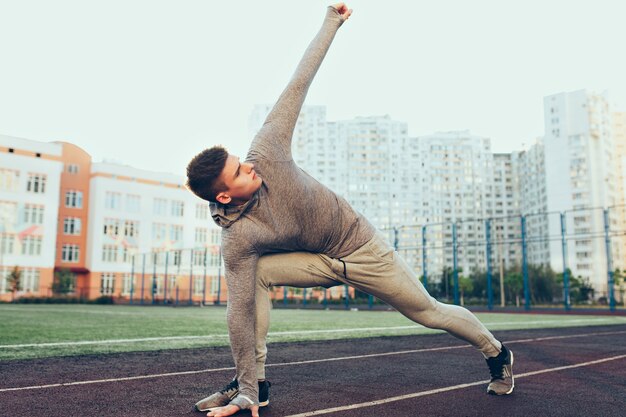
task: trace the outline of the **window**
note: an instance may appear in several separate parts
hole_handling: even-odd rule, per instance
[[[105,262],[117,262],[118,257],[118,253],[117,246],[113,245],[103,245],[102,252],[102,261]]]
[[[119,236],[119,235],[121,231],[120,220],[116,219],[106,218],[104,220],[104,226],[103,231],[105,236],[106,235],[113,237]]]
[[[81,219],[79,218],[70,217],[64,219],[64,234],[69,235],[80,235],[81,231]]]
[[[214,276],[210,278],[211,282],[211,294],[217,296],[219,292],[222,292],[222,294],[219,294],[220,298],[222,297],[223,292],[222,288],[223,288],[220,284],[220,279],[216,276]]]
[[[195,231],[195,242],[196,246],[202,246],[206,244],[207,242],[208,230],[205,228],[196,228]]]
[[[65,206],[69,208],[82,208],[82,193],[83,192],[70,190],[66,192],[65,197]]]
[[[27,192],[38,193],[45,193],[46,176],[45,174],[29,173],[27,184]]]
[[[202,220],[206,220],[208,219],[209,207],[207,204],[202,203],[198,203],[197,205],[196,203],[196,219]]]
[[[158,223],[153,223],[152,226],[152,239],[158,241],[162,240],[166,238],[167,229],[167,225],[166,224]]]
[[[128,194],[127,196],[126,194],[126,210],[127,212],[136,213],[140,211],[141,196],[137,195],[132,195]]]
[[[26,236],[22,239],[21,250],[21,254],[24,255],[34,256],[41,255],[42,237],[40,236]]]
[[[9,291],[9,288],[6,276],[11,272],[9,268],[0,266],[0,294],[3,294]]]
[[[66,167],[66,171],[71,174],[77,174],[79,171],[79,166],[76,164],[67,164]]]
[[[220,243],[221,229],[212,229],[210,232],[211,239],[210,240],[210,244],[215,245],[219,245]]]
[[[196,266],[204,266],[206,262],[206,253],[203,249],[199,251],[194,251],[193,254],[193,265]]]
[[[175,217],[183,217],[184,213],[184,202],[180,201],[172,201],[171,204],[171,215]]]
[[[103,273],[101,276],[101,287],[100,291],[101,295],[112,295],[114,292],[115,274],[113,273]]]
[[[9,202],[0,202],[0,227],[6,227],[6,223],[12,223],[16,222],[18,216],[17,215],[18,211],[17,210],[17,203]]]
[[[74,244],[64,244],[62,247],[62,261],[64,262],[79,263],[79,249],[78,245]]]
[[[178,250],[172,252],[173,258],[173,265],[177,266],[181,266],[182,251]]]
[[[138,226],[139,222],[135,221],[126,220],[124,223],[124,236],[127,237],[133,237],[133,238],[138,236],[139,227]]]
[[[0,254],[9,255],[13,254],[14,252],[14,248],[15,236],[10,234],[5,233],[1,233],[0,236]]]
[[[122,279],[122,288],[121,295],[124,296],[128,296],[133,292],[134,282],[132,274],[123,274]]]
[[[19,183],[19,171],[10,169],[6,169],[2,168],[0,171],[0,190],[5,191],[18,191]]]
[[[206,266],[213,267],[220,267],[220,257],[219,248],[215,248],[215,249],[210,251],[208,255],[208,265]]]
[[[182,240],[183,230],[183,226],[177,225],[171,225],[170,228],[170,240],[178,242]]]
[[[25,224],[43,224],[43,219],[44,207],[43,205],[25,204],[23,213],[24,213],[23,219]]]
[[[133,256],[135,255],[136,251],[136,247],[128,247],[124,246],[122,249],[122,262],[125,263],[129,263],[133,261]]]
[[[155,198],[153,202],[153,214],[156,215],[165,216],[167,212],[167,199]]]
[[[106,192],[105,195],[105,207],[106,209],[115,210],[120,210],[121,206],[121,193],[113,192]]]
[[[39,269],[33,268],[22,268],[22,274],[20,282],[19,289],[21,291],[34,293],[39,292],[40,273]]]
[[[203,294],[204,286],[204,278],[201,276],[194,276],[193,279],[193,294],[196,295],[201,295]]]

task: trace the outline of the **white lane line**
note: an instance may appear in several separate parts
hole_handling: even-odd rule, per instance
[[[22,387],[6,388],[0,389],[0,393],[2,392],[28,390],[58,387],[124,381],[156,378],[173,376],[190,375],[196,374],[235,370],[235,367],[226,367],[222,368],[218,368],[198,370],[136,376],[95,380],[81,381]],[[470,348],[472,345],[457,345],[453,346],[449,346],[430,348],[360,355],[329,358],[301,361],[287,362],[271,364],[266,364],[266,367],[277,367],[339,361],[399,355],[426,352]],[[614,332],[600,332],[561,336],[556,336],[506,341],[507,345],[519,343],[539,342],[541,341],[580,337],[612,335],[626,333],[626,331],[616,331]]]
[[[32,347],[36,348],[91,345],[100,345],[165,341],[203,340],[220,339],[228,338],[228,334],[218,334],[214,335],[200,335],[157,337],[138,338],[112,339],[84,341],[76,341],[22,344],[16,344],[0,345],[0,349],[5,349],[28,348]],[[397,330],[404,330],[425,329],[425,327],[420,325],[407,325],[405,326],[357,328],[335,329],[305,330],[297,331],[268,332],[268,337],[290,336],[299,335],[343,333],[366,332],[381,332]],[[527,325],[563,323],[563,320],[541,320],[539,321],[515,322],[505,322],[483,323],[487,327],[522,324]],[[593,318],[568,320],[567,323],[601,323],[605,322],[614,323],[616,318],[612,317],[605,318]]]
[[[478,385],[488,384],[490,380],[483,380],[474,382],[445,387],[398,396],[372,401],[344,406],[337,407],[290,415],[285,417],[308,417],[332,413],[342,411],[351,410],[375,406],[403,400],[426,396],[465,388]],[[625,359],[626,355],[620,355],[597,360],[570,365],[544,369],[515,375],[515,379],[523,378],[540,374],[553,372],[593,365],[616,360]]]

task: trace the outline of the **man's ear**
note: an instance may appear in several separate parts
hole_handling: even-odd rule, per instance
[[[216,197],[216,200],[222,204],[224,204],[225,205],[230,203],[232,199],[229,195],[224,192],[220,192]]]

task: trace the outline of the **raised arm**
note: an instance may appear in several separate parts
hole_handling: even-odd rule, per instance
[[[326,54],[338,29],[344,21],[348,19],[352,12],[343,2],[328,7],[325,19],[321,28],[305,52],[294,74],[266,119],[262,127],[255,137],[248,154],[248,159],[263,158],[273,160],[291,160],[291,141],[296,122],[310,85]]]

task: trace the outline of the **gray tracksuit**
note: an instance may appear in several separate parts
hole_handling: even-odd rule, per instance
[[[274,285],[286,285],[300,287],[348,284],[378,297],[412,320],[425,326],[445,330],[477,347],[485,357],[495,356],[501,351],[501,345],[473,314],[462,307],[440,303],[429,295],[413,271],[364,217],[353,210],[347,202],[296,166],[291,156],[291,140],[294,128],[308,89],[342,21],[337,11],[330,6],[321,29],[308,48],[294,75],[254,140],[247,157],[263,180],[262,186],[246,204],[236,207],[211,204],[212,218],[223,228],[222,241],[229,295],[227,316],[231,346],[236,365],[236,375],[241,393],[230,402],[244,409],[258,403],[257,377],[263,377],[267,349],[265,344],[269,323],[269,288]]]
[[[376,230],[364,217],[352,209],[346,200],[336,194],[310,176],[295,164],[291,155],[291,141],[294,128],[308,89],[343,19],[334,8],[329,7],[322,27],[307,49],[292,78],[254,139],[246,160],[254,163],[256,172],[263,181],[262,186],[246,204],[236,207],[225,206],[218,203],[211,203],[211,214],[216,223],[223,228],[222,241],[227,283],[229,295],[227,317],[231,346],[236,365],[241,395],[258,402],[255,356],[255,273],[259,257],[267,253],[302,251],[321,253],[337,258],[350,254],[370,240]],[[245,400],[236,399],[231,403],[248,408]]]

